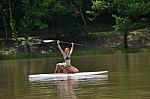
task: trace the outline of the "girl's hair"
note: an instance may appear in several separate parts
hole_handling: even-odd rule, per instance
[[[70,47],[69,49],[68,47],[64,49],[64,51],[69,50],[70,52]]]
[[[64,51],[66,54],[70,54],[67,52],[70,52],[70,48],[65,48]]]

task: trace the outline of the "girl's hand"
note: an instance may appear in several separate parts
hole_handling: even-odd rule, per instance
[[[73,41],[71,44],[74,45]]]
[[[57,42],[58,46],[60,42],[58,39]]]

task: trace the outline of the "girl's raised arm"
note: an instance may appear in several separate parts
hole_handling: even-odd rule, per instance
[[[57,44],[60,51],[64,56],[65,54],[61,47],[59,43],[61,42],[58,40],[57,39]]]
[[[74,43],[72,43],[72,46],[70,52],[70,56],[72,54],[74,47]]]

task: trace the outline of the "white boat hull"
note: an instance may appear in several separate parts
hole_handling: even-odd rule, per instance
[[[100,71],[96,72],[83,72],[71,74],[61,74],[57,73],[51,74],[41,74],[29,75],[29,81],[45,80],[59,80],[74,79],[79,79],[94,78],[98,78],[96,77],[100,78],[98,77],[105,78],[107,77],[105,76],[109,77],[107,76],[109,75],[105,75],[109,72],[107,71]]]

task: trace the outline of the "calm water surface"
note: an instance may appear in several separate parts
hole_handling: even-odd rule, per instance
[[[43,73],[53,73],[54,69],[56,63],[61,61],[61,58],[57,58],[26,60],[18,60],[4,61],[0,61],[0,99],[150,99],[150,53],[138,53],[134,54],[114,55],[91,56],[87,57],[73,57],[72,61],[74,66],[80,69],[80,71],[97,71],[108,70],[108,78],[104,80],[92,79],[86,79],[82,80],[78,79],[63,80],[59,81],[60,80],[50,81],[29,81],[28,75],[32,74]]]

